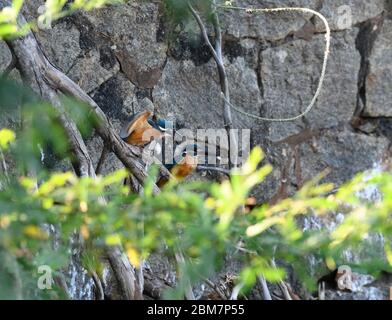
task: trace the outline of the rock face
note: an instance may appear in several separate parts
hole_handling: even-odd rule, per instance
[[[279,14],[273,13],[257,14],[250,14],[243,11],[224,10],[223,15],[222,23],[227,35],[240,39],[247,38],[256,38],[271,41],[275,41],[280,40],[297,31],[302,28],[311,17],[309,14],[293,13],[285,13]],[[267,1],[244,0],[235,1],[235,5],[241,7],[264,8],[271,8],[288,7],[293,6],[292,2],[288,0],[282,0],[274,1],[273,5]],[[314,0],[300,0],[295,3],[295,7],[305,7],[311,9],[317,9],[318,5],[318,1]]]
[[[12,58],[11,53],[6,44],[4,41],[0,41],[0,70],[1,72],[5,70],[8,66],[12,60]]]
[[[331,29],[336,31],[341,30],[349,29],[356,25],[381,14],[384,9],[384,4],[385,0],[362,1],[352,0],[324,0],[321,4],[320,12],[326,17],[330,24]],[[318,20],[317,25],[319,30],[323,29],[322,25]]]
[[[366,78],[366,103],[365,114],[371,117],[392,117],[392,97],[391,82],[390,82],[392,75],[392,53],[390,49],[392,46],[392,20],[386,19],[384,22],[374,46],[373,51],[369,59],[369,72]]]
[[[389,157],[389,147],[392,137],[392,34],[391,4],[389,0],[299,0],[294,5],[318,10],[326,16],[332,28],[331,54],[323,89],[314,109],[303,118],[290,123],[273,123],[260,121],[233,112],[234,128],[250,128],[252,145],[261,145],[275,170],[254,194],[260,201],[267,201],[274,197],[278,199],[283,186],[287,195],[294,192],[306,181],[327,168],[332,172],[326,179],[340,185],[356,173],[373,167]],[[89,12],[78,13],[53,23],[51,29],[39,30],[36,35],[49,59],[89,93],[119,128],[136,112],[147,109],[154,110],[157,115],[175,121],[178,126],[188,128],[223,128],[223,111],[216,65],[203,41],[194,20],[187,24],[169,27],[164,21],[164,8],[157,2],[134,1],[118,6],[112,6]],[[265,117],[284,118],[299,114],[309,103],[319,80],[324,49],[323,24],[309,14],[258,14],[224,10],[220,15],[222,25],[224,58],[230,85],[232,103],[246,112]],[[285,0],[275,1],[242,0],[234,2],[240,6],[251,6],[259,8],[293,6],[293,1]],[[5,44],[0,42],[0,70],[4,70],[11,60],[11,56]],[[98,137],[90,137],[89,147],[96,162],[102,145]],[[26,15],[31,18],[37,16],[37,9],[44,1],[36,0],[27,2]],[[109,161],[106,172],[120,167],[119,162]]]
[[[310,102],[315,90],[320,73],[323,60],[324,42],[324,36],[315,36],[312,41],[296,40],[274,48],[270,48],[261,52],[261,63],[260,76],[263,86],[263,106],[264,114],[269,118],[287,118],[300,114]],[[307,127],[316,128],[326,128],[349,122],[353,115],[356,108],[357,98],[357,78],[360,65],[360,54],[355,48],[355,38],[358,31],[354,28],[349,31],[333,34],[332,49],[323,90],[314,108],[303,120],[290,123],[274,123],[269,126],[268,138],[274,141],[280,140],[298,132]]]

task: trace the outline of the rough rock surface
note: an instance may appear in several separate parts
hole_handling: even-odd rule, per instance
[[[326,17],[330,24],[331,30],[339,30],[350,29],[355,25],[363,22],[382,13],[384,9],[385,0],[360,1],[354,0],[323,0],[321,4],[320,12]],[[324,30],[321,21],[317,21],[316,24],[318,30]]]
[[[332,290],[330,289],[325,291],[325,300],[389,300],[390,298],[389,294],[392,283],[392,279],[390,275],[386,274],[382,274],[377,281],[374,277],[353,272],[352,275],[352,290]]]
[[[4,41],[0,41],[0,71],[4,71],[8,66],[10,63],[12,59],[11,53],[8,48],[5,42]]]
[[[369,59],[369,72],[366,78],[366,103],[365,114],[371,117],[392,117],[392,92],[391,88],[392,68],[392,20],[386,18],[383,25],[381,28],[380,33],[374,45],[372,54]]]
[[[306,181],[327,168],[333,169],[326,179],[340,185],[357,172],[372,168],[390,156],[389,148],[392,138],[392,67],[391,0],[310,0],[290,1],[236,0],[237,5],[260,7],[302,6],[321,11],[331,24],[332,32],[331,54],[323,90],[313,110],[304,118],[291,123],[275,123],[261,122],[233,112],[234,128],[250,128],[252,132],[252,145],[261,145],[275,169],[255,194],[259,201],[267,201],[274,197],[278,199],[283,185],[286,195],[294,192]],[[154,110],[158,115],[175,121],[179,127],[194,128],[223,128],[222,100],[219,96],[219,84],[215,63],[203,42],[194,22],[170,30],[166,24],[162,23],[164,11],[158,2],[135,1],[127,4],[76,14],[53,23],[51,29],[39,30],[36,35],[49,59],[66,73],[94,98],[119,129],[133,113],[146,109]],[[248,112],[265,117],[286,117],[298,114],[307,106],[316,88],[320,73],[324,47],[323,25],[309,14],[252,14],[234,11],[224,11],[221,15],[225,60],[233,104]],[[92,136],[87,142],[94,159],[98,161],[102,143],[98,137]],[[7,66],[11,58],[5,43],[0,42],[0,71]],[[27,1],[26,15],[32,19],[43,0]],[[371,293],[372,287],[364,286],[361,298],[380,298],[385,296]],[[105,168],[106,172],[121,167],[120,163],[112,155]],[[327,297],[344,298],[344,293],[340,296],[333,292],[327,292]]]
[[[324,36],[314,36],[313,41],[299,40],[293,41],[281,46],[270,48],[261,52],[261,65],[260,74],[263,90],[263,114],[270,118],[283,118],[292,117],[303,112],[313,96],[320,75],[325,44]],[[298,132],[306,127],[315,128],[326,128],[349,122],[355,111],[357,99],[357,78],[360,65],[360,55],[355,48],[355,38],[358,31],[354,28],[349,31],[334,34],[331,45],[332,47],[324,87],[315,107],[304,119],[289,123],[273,123],[269,125],[268,136],[273,141],[280,140]]]
[[[256,14],[252,14],[240,11],[225,10],[222,15],[222,23],[227,35],[236,38],[256,38],[270,41],[274,41],[282,39],[300,29],[304,26],[311,15],[298,13],[286,13],[280,14],[274,13]],[[288,7],[293,6],[292,1],[284,0],[274,1],[272,6],[268,1],[243,0],[239,1],[235,1],[235,5],[241,7],[264,8]],[[294,2],[296,7],[306,7],[312,9],[317,9],[318,5],[318,1],[314,0],[302,0]]]

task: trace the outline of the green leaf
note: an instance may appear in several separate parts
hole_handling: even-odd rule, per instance
[[[13,142],[15,139],[15,133],[11,130],[5,128],[0,130],[0,149],[6,150],[8,148],[9,144]]]

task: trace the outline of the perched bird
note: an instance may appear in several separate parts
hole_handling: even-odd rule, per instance
[[[166,131],[174,126],[169,122],[161,119],[154,119],[151,111],[144,111],[135,115],[131,120],[121,131],[120,136],[126,143],[137,146],[145,146],[153,140],[162,138],[167,135]],[[181,180],[191,174],[196,168],[198,163],[197,156],[197,144],[189,144],[184,146],[179,146],[180,149],[176,148],[181,152],[175,152],[167,163],[163,163],[176,179]],[[157,185],[160,187],[167,183],[168,179],[163,177],[158,180]]]
[[[198,146],[195,144],[191,144],[183,146],[185,147],[180,146],[180,153],[174,156],[173,157],[173,161],[170,161],[170,163],[164,163],[165,166],[177,180],[182,180],[191,174],[196,170],[198,163]],[[157,183],[158,187],[162,187],[168,182],[167,178],[161,177]]]
[[[169,126],[169,122],[160,119],[156,120],[152,118],[153,113],[149,111],[144,111],[135,115],[131,120],[121,131],[120,136],[123,140],[129,144],[139,146],[144,146],[151,142],[151,141],[155,139],[159,139],[165,136],[165,132]]]

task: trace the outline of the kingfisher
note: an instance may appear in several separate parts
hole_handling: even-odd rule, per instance
[[[161,119],[154,119],[152,111],[144,111],[135,115],[126,126],[124,126],[120,133],[120,137],[127,143],[133,145],[142,147],[147,145],[152,141],[167,136],[168,129],[173,128],[171,122]],[[183,144],[177,147],[175,151],[179,150],[181,152],[174,152],[167,164],[164,161],[163,164],[177,180],[182,180],[194,172],[197,167],[198,162],[197,155],[198,146],[195,144],[191,144]],[[168,182],[168,179],[163,177],[158,180],[157,184],[160,188]]]
[[[180,181],[184,179],[188,176],[192,174],[196,169],[198,164],[198,145],[194,144],[189,144],[185,145],[179,146],[177,148],[180,152],[176,152],[171,162],[169,163],[164,163],[164,165],[170,172],[174,176],[176,180]],[[159,178],[157,183],[158,187],[163,187],[168,181],[166,177]]]
[[[165,120],[159,119],[154,119],[152,111],[143,111],[133,116],[131,120],[127,125],[123,127],[120,133],[120,136],[126,143],[137,146],[145,146],[153,140],[162,138],[166,135],[166,131],[171,127],[170,122]]]

